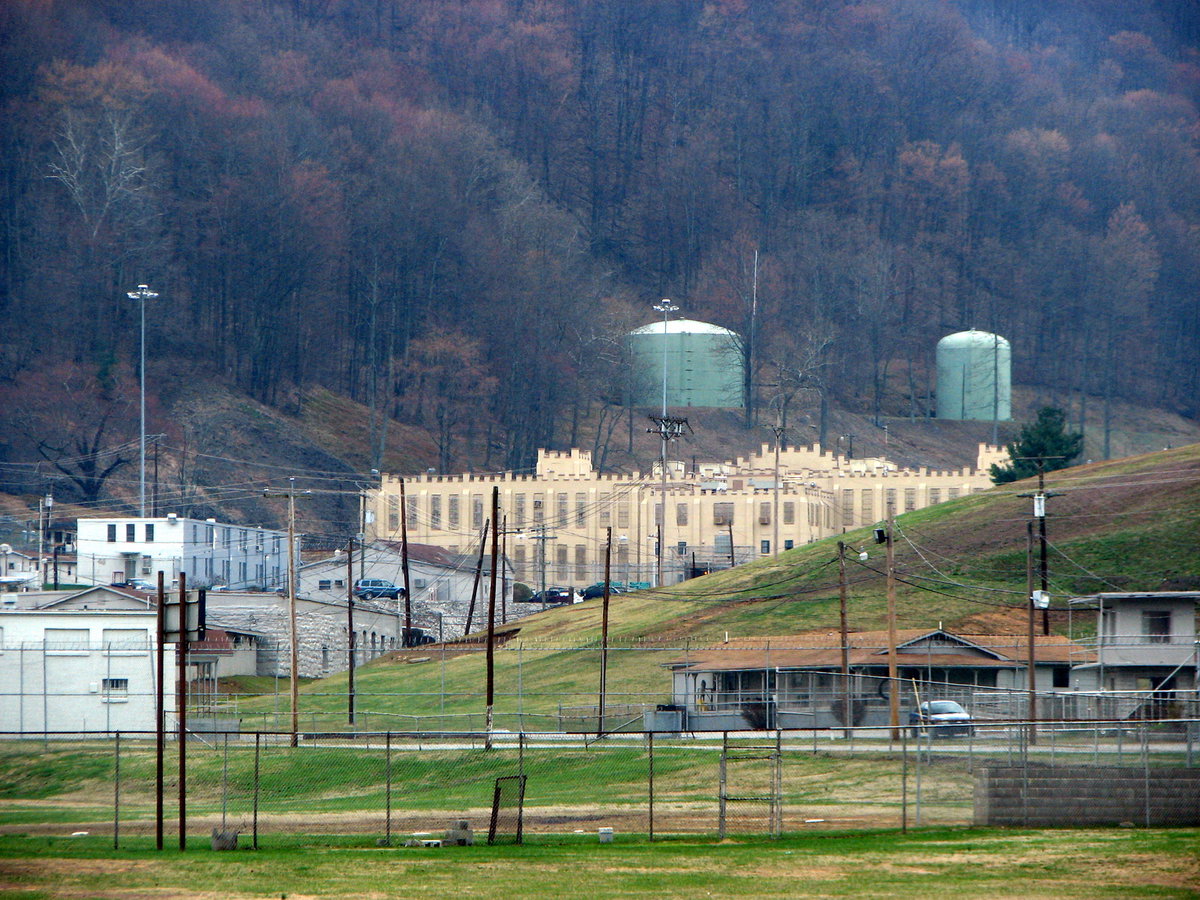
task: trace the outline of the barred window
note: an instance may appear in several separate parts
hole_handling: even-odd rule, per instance
[[[526,494],[520,493],[515,496],[515,525],[518,527],[523,527],[526,519]]]
[[[861,524],[868,524],[874,520],[874,499],[873,492],[869,489],[864,489],[861,494],[860,503]]]
[[[904,508],[906,512],[910,512],[916,509],[917,499],[917,489],[914,487],[905,488],[905,503]]]
[[[688,526],[688,505],[686,502],[676,503],[676,526]]]
[[[952,500],[957,499],[960,495],[959,488],[955,487],[949,487],[948,490],[948,499]]]
[[[843,525],[854,525],[854,493],[852,489],[844,489],[842,492],[842,511]]]
[[[556,525],[560,527],[567,527],[569,523],[568,503],[569,497],[568,492],[557,492],[557,499]]]
[[[575,546],[575,580],[581,582],[587,580],[587,556],[586,547],[580,543]]]
[[[766,525],[771,523],[772,509],[772,504],[769,502],[763,502],[759,504],[759,524]]]
[[[713,521],[715,525],[729,525],[734,523],[734,508],[735,504],[732,502],[718,502],[713,504]]]
[[[451,530],[458,530],[460,523],[460,498],[456,496],[452,496],[447,499],[448,527]]]
[[[569,572],[568,549],[566,545],[560,545],[556,547],[556,579],[563,581],[569,579]]]
[[[611,525],[611,508],[612,494],[608,492],[600,493],[599,524],[602,528]]]
[[[472,496],[472,527],[477,530],[483,528],[483,500],[482,495],[478,494]]]
[[[795,524],[795,505],[793,501],[784,501],[782,505],[783,509],[782,515],[783,517],[783,524],[787,525],[791,525]]]
[[[629,501],[624,499],[619,502],[617,509],[617,527],[624,529],[629,528],[630,514]]]
[[[886,491],[886,512],[889,514],[896,512],[897,492],[895,488],[888,488]]]
[[[940,488],[929,488],[929,501],[931,505],[937,504],[941,502],[941,492]]]
[[[575,496],[575,505],[576,527],[586,527],[586,502],[587,496],[585,492],[577,492]]]
[[[430,505],[430,527],[434,529],[441,529],[442,519],[442,499],[440,495],[433,495],[429,497]]]

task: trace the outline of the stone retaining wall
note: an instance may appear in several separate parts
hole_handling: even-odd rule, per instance
[[[1119,825],[1125,823],[1150,827],[1200,825],[1200,768],[1070,767],[990,767],[976,771],[974,819],[976,825],[1038,827]]]

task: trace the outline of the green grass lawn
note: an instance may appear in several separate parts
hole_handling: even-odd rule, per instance
[[[1196,830],[1091,830],[1019,831],[936,829],[901,834],[889,831],[727,840],[672,839],[651,844],[642,837],[619,834],[612,845],[600,845],[595,836],[536,837],[524,846],[416,848],[377,848],[359,836],[304,837],[271,849],[215,853],[198,842],[184,854],[173,847],[158,853],[147,839],[117,852],[99,838],[0,836],[0,893],[9,898],[149,898],[482,897],[884,897],[1029,898],[1192,897],[1200,895],[1200,833]]]

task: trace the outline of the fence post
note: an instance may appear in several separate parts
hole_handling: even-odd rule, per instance
[[[224,733],[223,749],[222,772],[221,820],[221,832],[227,832],[227,826],[228,773],[228,731]]]
[[[908,730],[901,728],[902,769],[901,828],[902,833],[907,833],[907,787],[908,765],[908,751],[907,746]]]
[[[654,804],[655,800],[654,785],[654,732],[648,732],[648,780],[649,794],[648,825],[649,839],[652,843],[654,839]]]
[[[386,772],[386,805],[385,846],[391,846],[391,795],[392,781],[391,758],[391,731],[386,734],[385,744]]]
[[[1144,768],[1143,775],[1145,825],[1148,829],[1151,825],[1150,773],[1150,767],[1148,749],[1143,755],[1143,764]]]
[[[115,735],[114,768],[114,817],[113,844],[114,850],[119,849],[120,796],[120,761],[121,735],[119,731]]]
[[[261,732],[255,732],[255,741],[254,771],[253,780],[253,849],[258,850],[258,815],[260,784],[260,762]]]

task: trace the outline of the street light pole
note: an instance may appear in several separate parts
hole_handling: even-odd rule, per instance
[[[666,428],[660,428],[661,442],[661,455],[660,464],[661,486],[660,503],[661,509],[659,521],[657,563],[657,588],[663,585],[663,564],[665,552],[665,529],[667,513],[666,507],[667,501],[667,448],[668,434]],[[663,313],[663,342],[662,407],[661,418],[664,423],[667,419],[668,344],[668,315],[680,309],[665,297],[659,304],[655,304],[653,308]]]
[[[136,291],[126,292],[129,299],[140,301],[140,363],[139,367],[140,381],[140,447],[139,451],[140,473],[140,514],[143,518],[147,516],[146,499],[145,457],[146,443],[145,365],[145,301],[156,299],[159,294],[150,290],[148,285],[140,284]]]

